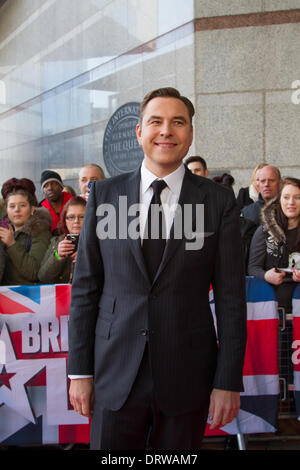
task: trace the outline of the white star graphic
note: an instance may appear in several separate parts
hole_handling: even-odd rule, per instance
[[[9,407],[32,423],[37,423],[26,390],[26,384],[29,380],[40,372],[45,366],[45,362],[43,359],[27,360],[17,360],[15,354],[7,326],[4,323],[1,333],[1,340],[5,345],[5,359],[4,363],[0,363],[0,371],[5,365],[6,372],[16,374],[10,378],[10,389],[4,385],[0,387],[0,410],[5,406]]]

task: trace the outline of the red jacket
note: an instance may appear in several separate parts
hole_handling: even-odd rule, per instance
[[[56,229],[58,224],[60,220],[62,210],[64,205],[73,197],[70,193],[63,191],[62,193],[63,197],[63,201],[61,206],[60,209],[59,214],[57,214],[46,197],[40,204],[42,206],[49,210],[50,213],[52,218],[51,232],[52,232]]]

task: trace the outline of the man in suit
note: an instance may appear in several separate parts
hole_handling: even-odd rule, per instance
[[[148,438],[151,449],[199,449],[209,413],[212,428],[223,426],[237,415],[239,407],[246,334],[245,280],[239,230],[239,216],[234,197],[227,189],[204,178],[192,174],[182,163],[193,140],[192,118],[195,111],[192,103],[173,88],[162,88],[147,94],[141,105],[136,137],[144,151],[144,162],[139,170],[94,183],[88,201],[84,225],[81,233],[73,284],[70,314],[69,348],[70,399],[75,411],[92,418],[91,449],[144,449]],[[133,236],[132,224],[137,225],[131,211],[138,202],[148,209],[159,185],[165,185],[160,194],[167,239],[163,248],[160,237],[153,241],[145,232],[149,219],[145,210],[139,210],[139,236]],[[209,301],[210,284],[214,290],[217,337]],[[124,230],[124,197],[128,208],[127,235]],[[203,223],[199,224],[197,208],[203,208]],[[193,240],[184,225],[190,225],[194,234]],[[180,217],[186,208],[192,208],[187,217]],[[108,231],[102,229],[107,222]]]

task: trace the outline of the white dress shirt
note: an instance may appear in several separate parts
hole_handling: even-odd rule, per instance
[[[166,234],[168,238],[173,221],[174,215],[178,202],[183,180],[185,169],[183,163],[175,171],[162,178],[166,183],[168,185],[162,191],[160,196],[162,204],[164,208],[164,215],[166,223]],[[140,217],[140,233],[142,238],[145,231],[145,227],[149,208],[153,193],[151,185],[153,181],[161,178],[159,178],[148,170],[143,161],[141,168],[140,195],[140,202],[141,206]]]
[[[173,221],[175,211],[177,206],[185,172],[185,169],[183,163],[177,169],[163,178],[167,185],[161,192],[161,201],[163,206],[167,206],[170,210],[165,210],[164,213],[166,224],[166,234],[168,238]],[[152,182],[157,179],[161,179],[149,171],[146,167],[143,160],[141,168],[140,193],[140,203],[141,207],[140,214],[140,231],[141,237],[143,236],[145,229],[148,211],[153,194],[153,190],[151,186]],[[93,375],[69,375],[70,379],[89,378]]]

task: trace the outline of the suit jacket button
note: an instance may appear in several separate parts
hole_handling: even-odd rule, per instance
[[[142,329],[141,328],[140,333],[142,336],[147,336],[148,334],[148,329]]]

